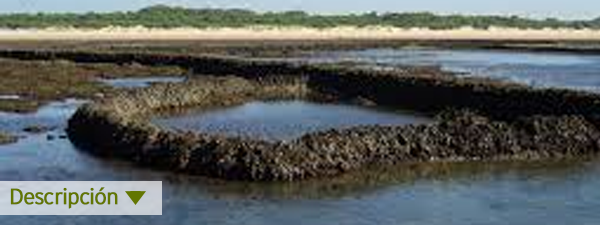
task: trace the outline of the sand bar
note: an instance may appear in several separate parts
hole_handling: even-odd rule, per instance
[[[258,27],[236,28],[209,28],[205,29],[189,28],[160,29],[137,27],[128,28],[114,27],[109,27],[101,29],[49,28],[45,29],[0,29],[0,41],[45,40],[335,40],[339,39],[350,40],[384,39],[389,40],[529,40],[533,41],[540,40],[564,40],[571,41],[600,40],[600,30],[549,29],[542,29],[534,30],[528,29],[494,28],[486,30],[480,30],[469,28],[450,30],[434,30],[414,28],[410,29],[387,27],[366,27],[362,28],[352,27],[342,27],[322,29],[299,27]]]

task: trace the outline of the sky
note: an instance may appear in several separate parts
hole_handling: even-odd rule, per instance
[[[162,4],[201,8],[209,7],[216,8],[242,8],[262,11],[302,10],[315,13],[335,14],[346,13],[355,13],[372,11],[385,12],[402,12],[429,11],[444,14],[458,13],[465,14],[517,15],[535,18],[556,17],[564,19],[587,19],[600,17],[600,0],[594,0],[3,0],[0,4],[0,13],[25,12],[77,12],[100,11],[121,11],[136,10],[151,5]]]

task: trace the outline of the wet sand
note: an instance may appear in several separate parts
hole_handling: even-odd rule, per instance
[[[0,41],[47,40],[343,40],[369,40],[373,39],[390,40],[512,40],[539,41],[543,40],[588,41],[600,40],[600,30],[544,29],[533,30],[529,29],[491,28],[487,30],[480,30],[469,28],[450,30],[433,30],[416,28],[408,29],[385,27],[367,27],[363,28],[351,27],[341,27],[320,29],[299,27],[259,27],[237,28],[209,28],[205,29],[187,28],[165,29],[152,29],[140,27],[129,28],[110,27],[99,29],[53,28],[43,29],[20,29],[16,30],[6,29],[0,29]]]

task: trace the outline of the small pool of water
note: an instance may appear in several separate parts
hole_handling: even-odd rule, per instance
[[[66,129],[66,120],[76,111],[78,107],[85,103],[87,101],[75,99],[68,99],[66,100],[53,102],[39,108],[36,112],[28,113],[20,113],[0,112],[0,130],[9,132],[15,134],[23,134],[23,129],[29,126],[39,126],[62,130]]]
[[[173,129],[189,130],[243,137],[256,138],[272,141],[282,140],[289,141],[308,133],[328,130],[334,128],[346,128],[363,125],[398,125],[427,123],[431,120],[425,117],[401,111],[378,110],[373,108],[338,104],[325,104],[296,100],[290,101],[269,101],[265,102],[259,101],[246,103],[242,105],[220,109],[206,110],[194,110],[176,115],[161,116],[153,119],[154,123],[162,127]]]
[[[149,86],[154,83],[175,83],[182,82],[186,79],[183,77],[140,77],[136,78],[126,78],[104,79],[99,80],[104,83],[113,87],[120,88],[138,88],[145,87]]]

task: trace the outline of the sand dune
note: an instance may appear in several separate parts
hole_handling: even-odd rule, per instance
[[[503,28],[494,28],[487,30],[479,30],[468,28],[450,30],[406,29],[387,27],[368,27],[364,28],[350,27],[342,27],[323,29],[296,27],[258,27],[236,28],[211,28],[205,29],[187,28],[165,29],[152,29],[140,27],[128,28],[109,27],[100,29],[49,28],[45,29],[22,29],[14,30],[6,29],[0,30],[0,40],[139,40],[298,40],[324,40],[347,39],[410,39],[423,40],[427,39],[440,40],[600,40],[600,30],[547,29],[530,30]]]

